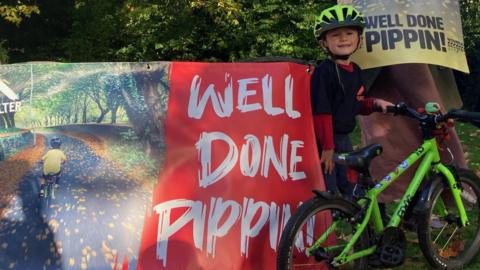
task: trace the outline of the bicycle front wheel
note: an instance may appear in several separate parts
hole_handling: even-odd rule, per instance
[[[426,259],[433,267],[443,269],[455,269],[460,268],[469,263],[477,253],[480,245],[480,205],[478,200],[480,197],[480,189],[478,185],[480,180],[473,172],[466,170],[461,169],[457,170],[459,178],[458,181],[462,188],[461,198],[465,208],[469,223],[466,227],[460,226],[460,216],[457,208],[453,200],[450,187],[446,185],[439,185],[433,190],[431,200],[432,200],[431,207],[421,214],[419,218],[418,231],[419,243],[422,251]]]
[[[330,261],[342,252],[354,233],[355,224],[351,224],[351,219],[360,209],[350,202],[342,199],[336,199],[328,200],[318,197],[314,197],[301,205],[287,223],[283,231],[279,246],[277,257],[277,270],[304,269],[324,269],[331,266]],[[366,256],[339,266],[334,269],[365,269],[367,263]],[[359,251],[368,247],[369,243],[368,228],[366,228],[366,232],[362,233],[351,252]],[[308,254],[307,250],[320,238],[326,239],[317,249],[313,250],[313,254]]]

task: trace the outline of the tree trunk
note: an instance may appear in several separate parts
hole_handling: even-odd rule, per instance
[[[114,108],[113,108],[111,112],[111,122],[109,123],[114,124],[117,122],[117,113],[119,106],[118,106]]]
[[[76,109],[74,116],[73,123],[76,124],[78,123],[78,112]]]
[[[103,120],[105,116],[109,111],[107,108],[107,110],[100,108],[101,112],[100,116],[97,118],[96,123],[101,123]]]
[[[8,116],[10,119],[10,124],[11,124],[10,128],[14,128],[16,127],[15,118],[15,112],[11,113],[9,113]]]
[[[85,92],[84,101],[83,99],[82,115],[82,123],[87,123],[87,95]]]
[[[153,67],[149,70],[146,69],[144,72],[140,72],[133,74],[138,88],[143,90],[143,95],[147,108],[147,116],[143,124],[147,128],[142,128],[141,125],[137,126],[135,122],[131,122],[135,131],[142,130],[141,133],[137,133],[144,141],[144,146],[146,153],[155,158],[160,158],[164,150],[164,131],[163,124],[165,120],[166,112],[166,100],[162,98],[162,96],[158,90],[159,86],[168,90],[169,87],[167,82],[162,81],[163,78],[168,69],[165,67],[160,66],[155,69]],[[165,91],[166,96],[169,91]]]
[[[6,114],[2,114],[2,117],[5,123],[5,127],[7,128],[11,128],[12,126],[12,124],[8,113],[4,113]]]

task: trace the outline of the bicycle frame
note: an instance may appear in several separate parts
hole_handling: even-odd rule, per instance
[[[352,254],[348,254],[366,228],[372,218],[375,234],[380,234],[384,228],[377,200],[378,195],[394,182],[401,175],[409,168],[418,161],[421,160],[419,166],[416,170],[415,174],[405,193],[396,206],[394,213],[387,226],[390,227],[398,227],[408,207],[426,175],[430,171],[444,175],[452,192],[452,196],[460,214],[461,225],[464,226],[468,224],[468,220],[466,214],[465,209],[460,197],[461,191],[461,187],[456,184],[455,178],[451,171],[444,165],[440,161],[440,157],[435,138],[424,140],[421,146],[412,153],[391,172],[379,181],[373,188],[368,190],[365,197],[361,198],[357,201],[362,207],[369,204],[362,222],[356,225],[356,231],[341,253],[333,261],[333,266],[339,266],[353,260],[375,253],[376,245]],[[307,254],[310,255],[322,244],[335,229],[337,222],[333,222],[332,224],[311,247],[307,249]]]

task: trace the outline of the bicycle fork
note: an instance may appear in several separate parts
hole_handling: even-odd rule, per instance
[[[461,227],[469,226],[469,223],[465,208],[461,198],[462,188],[460,184],[456,181],[455,177],[451,171],[447,167],[442,164],[437,164],[435,167],[439,172],[445,176],[447,183],[450,188],[452,195],[459,214],[460,223]],[[447,210],[445,204],[441,204],[442,209],[440,210],[444,213],[447,213]]]

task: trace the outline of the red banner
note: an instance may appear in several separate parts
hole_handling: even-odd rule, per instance
[[[323,187],[312,122],[309,92],[310,77],[305,66],[289,63],[213,63],[189,63],[177,62],[172,64],[170,92],[166,125],[166,163],[154,193],[152,209],[147,214],[144,226],[139,258],[138,269],[274,269],[277,247],[283,227],[300,202],[312,196],[311,189]]]

